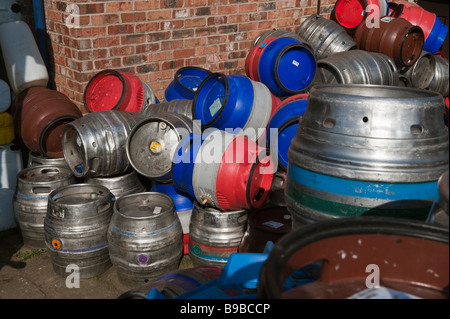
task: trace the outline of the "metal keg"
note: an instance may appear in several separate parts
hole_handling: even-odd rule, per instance
[[[194,131],[201,132],[200,126],[194,121],[183,115],[175,113],[159,113],[144,119],[137,124],[130,133],[126,145],[126,153],[129,161],[134,169],[140,174],[161,183],[169,183],[172,179],[172,160],[174,152],[180,141]]]
[[[116,199],[122,196],[130,194],[144,192],[145,188],[141,182],[136,172],[133,169],[131,172],[120,175],[105,177],[89,177],[85,179],[85,183],[92,184],[96,184],[104,186],[112,192]]]
[[[118,198],[114,205],[114,212],[108,230],[108,238],[110,258],[117,271],[118,278],[124,285],[135,287],[154,280],[169,272],[177,270],[183,253],[182,230],[179,219],[176,213],[174,202],[168,195],[157,192],[146,192],[128,195]]]
[[[288,175],[285,195],[288,209],[293,215],[293,228],[297,228],[304,224],[325,219],[364,215],[383,215],[424,220],[437,196],[437,180],[444,171],[448,170],[449,156],[449,134],[443,120],[444,100],[440,94],[418,89],[371,85],[324,85],[314,87],[310,92],[307,109],[300,122],[297,133],[288,152]]]
[[[149,117],[156,114],[161,113],[174,113],[181,114],[191,119],[193,118],[192,113],[192,105],[193,101],[188,99],[174,99],[170,101],[161,102],[157,104],[152,104],[146,109],[141,111],[144,117]]]
[[[434,74],[430,83],[426,89],[439,93],[445,97],[449,95],[449,60],[440,56],[435,55],[434,57],[435,61],[435,65]]]
[[[17,187],[13,199],[13,205],[15,217],[18,222],[22,236],[25,245],[34,248],[46,248],[44,234],[44,220],[47,212],[48,200],[49,195],[54,189],[75,183],[75,179],[71,171],[67,166],[57,165],[40,165],[23,169],[17,175]]]
[[[289,37],[297,40],[301,42],[303,42],[300,36],[296,33],[281,29],[274,29],[272,30],[268,30],[260,33],[254,40],[252,44],[252,48],[259,45],[264,42],[270,38],[278,38]]]
[[[52,263],[54,271],[61,276],[67,276],[67,267],[75,265],[78,269],[80,278],[90,278],[101,274],[111,267],[111,262],[108,251],[107,231],[113,211],[114,195],[105,187],[100,185],[82,184],[74,184],[55,189],[48,197],[48,210],[44,221],[45,241]]]
[[[419,57],[414,64],[403,70],[399,72],[409,79],[413,88],[424,89],[428,88],[432,81],[433,77],[435,73],[436,63],[436,57],[432,54],[426,51],[422,51]]]
[[[366,84],[389,85],[397,85],[397,68],[392,60],[385,54],[373,52],[369,52],[362,50],[350,50],[352,51],[338,53],[318,61],[317,64],[317,75],[313,82],[324,84]]]
[[[139,113],[109,110],[100,112],[88,113],[81,118],[64,127],[63,136],[63,148],[65,160],[76,177],[100,177],[118,175],[130,171],[132,168],[128,160],[125,148],[128,136],[135,124],[144,117]]]
[[[189,239],[189,254],[194,265],[197,266],[213,266],[223,268],[227,262],[229,257],[233,253],[237,253],[240,244],[247,227],[248,215],[248,211],[242,210],[223,212],[214,208],[201,206],[198,202],[194,202],[189,229],[190,234]]]
[[[28,160],[27,167],[37,166],[42,165],[60,165],[67,166],[67,164],[64,157],[56,158],[52,158],[36,153],[30,151],[28,155]]]
[[[317,60],[319,60],[340,52],[344,52],[356,49],[358,48],[357,44],[346,31],[346,30],[333,20],[327,19],[316,14],[313,14],[306,19],[299,27],[296,32],[302,42],[309,44],[313,51]]]

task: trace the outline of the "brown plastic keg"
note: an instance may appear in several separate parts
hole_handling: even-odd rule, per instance
[[[415,63],[422,51],[424,44],[424,35],[422,30],[419,26],[415,26],[403,18],[384,17],[379,20],[379,26],[371,26],[366,23],[361,24],[357,29],[355,33],[354,40],[358,45],[359,49],[371,52],[377,52],[385,54],[393,59],[396,66],[400,69],[408,67]]]
[[[63,157],[62,144],[62,129],[68,123],[83,116],[78,107],[65,95],[57,91],[41,87],[32,87],[20,93],[16,98],[12,112],[15,124],[16,134],[30,151],[53,158],[59,158]]]

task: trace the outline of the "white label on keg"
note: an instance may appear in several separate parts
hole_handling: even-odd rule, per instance
[[[154,214],[156,215],[161,213],[162,208],[158,206],[155,206],[153,213]]]
[[[262,224],[270,227],[276,229],[283,226],[284,224],[274,221],[267,221]]]
[[[297,67],[299,66],[299,62],[295,60],[293,60],[292,63],[294,65]]]
[[[210,113],[212,117],[219,111],[222,105],[220,98],[217,98],[211,105],[209,108]]]
[[[377,288],[369,288],[359,292],[347,298],[348,299],[422,299],[418,297],[407,293],[406,293],[389,288],[383,287]]]
[[[380,20],[384,22],[389,22],[393,20],[394,19],[396,18],[393,17],[386,16],[380,19]]]

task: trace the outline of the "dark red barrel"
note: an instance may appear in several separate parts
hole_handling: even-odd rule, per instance
[[[20,93],[16,98],[14,102],[13,113],[16,133],[20,138],[26,147],[31,151],[51,158],[59,158],[63,157],[62,144],[62,131],[64,126],[68,123],[74,120],[82,117],[82,113],[79,109],[67,96],[60,92],[46,88],[40,87],[32,87]]]
[[[384,17],[379,20],[379,26],[371,26],[368,24],[361,24],[355,31],[354,39],[360,49],[373,52],[383,53],[392,58],[396,66],[400,69],[408,67],[415,63],[419,57],[424,47],[424,34],[422,30],[419,26],[415,26],[403,18]]]

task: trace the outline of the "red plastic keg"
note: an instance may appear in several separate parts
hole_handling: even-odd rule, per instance
[[[333,20],[339,24],[350,34],[354,33],[357,27],[361,24],[368,18],[374,19],[378,16],[383,16],[387,15],[388,11],[387,6],[385,0],[337,0],[329,19]],[[374,6],[376,6],[379,8],[378,13],[373,10],[369,10]]]
[[[94,112],[110,110],[137,112],[141,110],[145,101],[145,91],[143,82],[137,77],[131,74],[108,69],[97,73],[89,82],[86,87],[83,98],[86,109],[90,112]]]
[[[267,45],[273,41],[279,38],[280,37],[270,37],[259,44],[254,46],[250,51],[246,59],[245,66],[246,73],[249,78],[256,81],[260,81],[258,68],[261,55]]]

